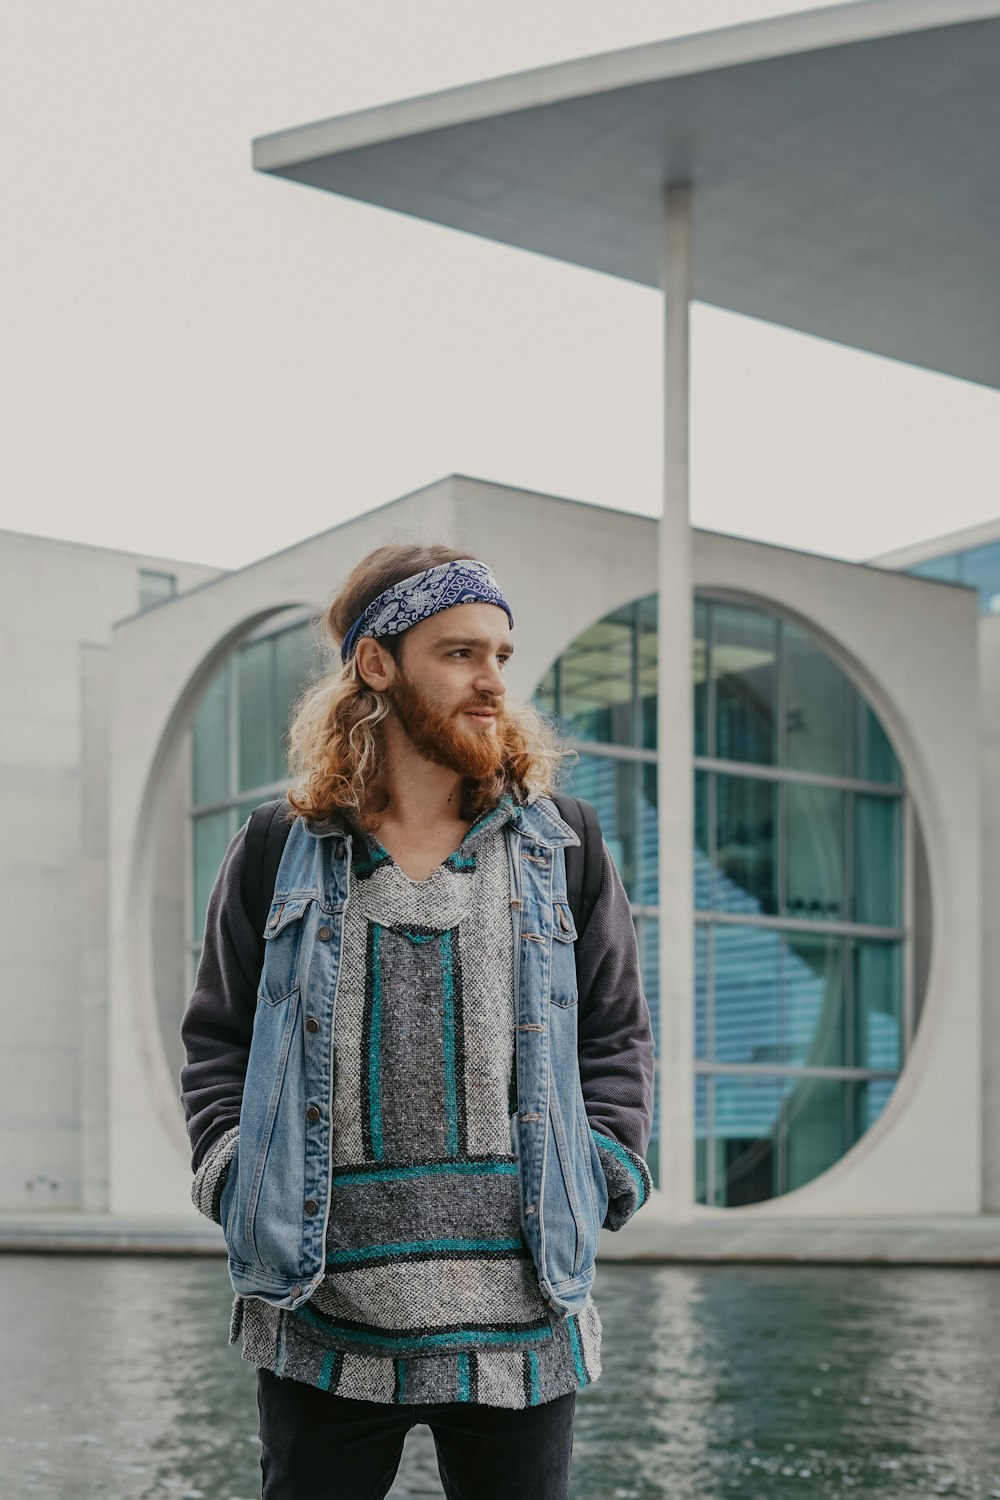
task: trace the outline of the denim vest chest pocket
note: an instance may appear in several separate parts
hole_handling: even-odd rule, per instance
[[[258,988],[258,999],[268,1005],[279,1005],[297,988],[299,959],[305,923],[303,919],[310,905],[309,897],[287,897],[273,899],[264,930],[265,949],[264,961]]]
[[[551,931],[553,939],[552,948],[550,986],[550,999],[552,1004],[563,1008],[575,1006],[578,998],[574,944],[578,936],[569,902],[556,900],[553,904]]]

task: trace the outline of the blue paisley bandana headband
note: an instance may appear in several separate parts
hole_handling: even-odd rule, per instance
[[[493,573],[484,563],[471,559],[461,559],[441,564],[406,578],[387,589],[373,600],[348,630],[341,648],[342,663],[346,664],[360,638],[401,634],[419,622],[443,610],[468,602],[486,602],[504,609],[513,628],[513,616]]]

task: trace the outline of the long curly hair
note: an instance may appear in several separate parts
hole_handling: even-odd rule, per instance
[[[321,825],[347,820],[374,832],[390,798],[382,780],[384,761],[383,735],[380,726],[389,711],[389,700],[366,683],[357,670],[356,652],[342,665],[339,648],[352,623],[380,593],[403,579],[440,564],[469,557],[469,553],[437,545],[381,545],[355,566],[315,627],[319,647],[328,660],[327,670],[304,690],[295,704],[289,728],[289,770],[297,785],[286,793],[290,817],[297,815]],[[503,738],[504,753],[497,773],[483,780],[463,780],[460,817],[471,822],[509,790],[519,804],[556,789],[563,760],[576,754],[563,742],[554,726],[531,705],[505,703],[498,730]],[[379,637],[381,643],[398,662],[404,635]]]

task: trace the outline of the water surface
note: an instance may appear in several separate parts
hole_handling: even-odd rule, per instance
[[[601,1265],[595,1294],[605,1325],[604,1375],[579,1398],[573,1468],[573,1500],[789,1500],[793,1497],[1000,1497],[1000,1270],[860,1267],[648,1267]],[[255,1371],[227,1341],[231,1294],[224,1260],[173,1257],[0,1255],[0,1323],[5,1357],[0,1365],[0,1500],[260,1500]],[[411,1432],[391,1496],[441,1497],[429,1430]]]

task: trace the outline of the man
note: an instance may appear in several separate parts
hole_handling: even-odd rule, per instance
[[[419,1420],[431,1426],[448,1500],[561,1500],[567,1493],[576,1392],[600,1375],[601,1324],[590,1294],[599,1228],[619,1228],[650,1194],[645,1154],[652,1122],[653,1044],[628,900],[603,840],[599,897],[579,938],[566,886],[565,847],[580,842],[548,796],[565,750],[535,709],[507,704],[504,671],[513,650],[511,610],[487,566],[447,547],[379,547],[355,568],[325,616],[340,661],[302,695],[292,719],[287,838],[262,934],[247,907],[246,826],[231,841],[209,902],[203,956],[182,1028],[181,1094],[193,1150],[193,1202],[224,1229],[235,1292],[230,1343],[242,1332],[243,1356],[257,1367],[264,1500],[379,1500],[392,1485],[406,1431]]]

